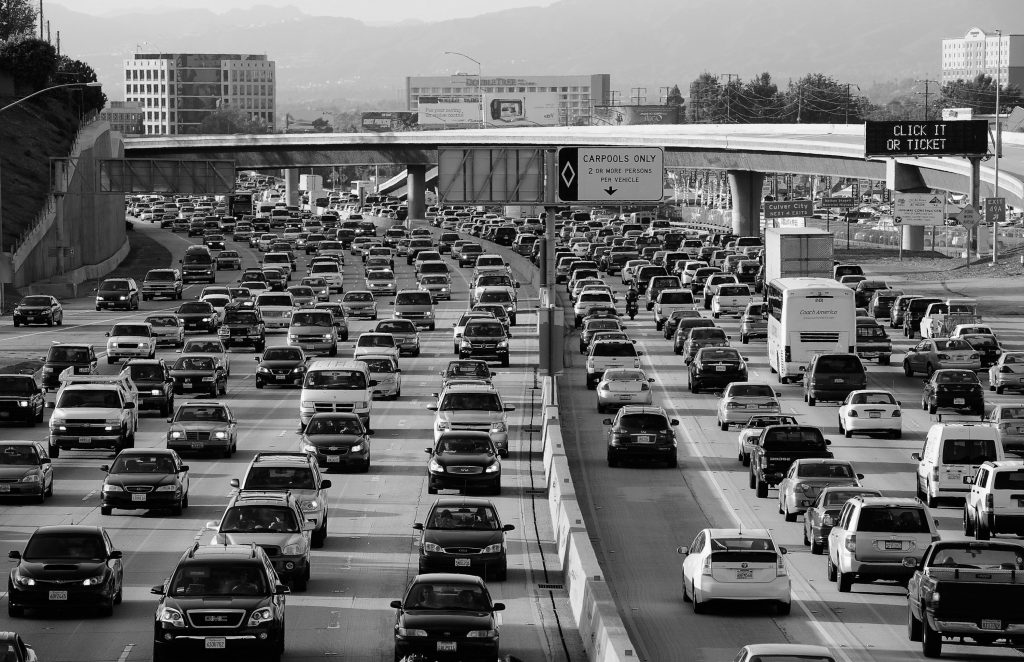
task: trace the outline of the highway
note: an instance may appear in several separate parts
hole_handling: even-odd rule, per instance
[[[289,594],[285,660],[297,662],[330,659],[377,661],[393,659],[393,612],[388,603],[402,596],[417,567],[413,522],[420,521],[435,497],[426,493],[424,448],[432,442],[433,413],[425,410],[440,385],[438,374],[451,358],[451,325],[467,304],[467,270],[453,269],[455,300],[437,305],[438,330],[422,333],[422,355],[417,358],[402,358],[403,396],[397,402],[375,401],[373,408],[372,466],[368,474],[330,474],[330,534],[323,549],[314,550],[309,592]],[[204,523],[219,518],[231,492],[230,478],[240,478],[256,450],[297,450],[298,390],[255,389],[253,353],[232,349],[232,371],[225,400],[239,419],[239,451],[232,459],[184,458],[191,468],[191,505],[180,518],[142,511],[114,511],[113,516],[100,516],[98,491],[104,477],[98,467],[109,462],[110,452],[66,451],[54,461],[55,495],[43,505],[0,501],[0,551],[21,550],[36,526],[69,523],[105,526],[125,557],[125,600],[109,620],[85,613],[31,614],[26,618],[10,619],[5,607],[0,614],[0,631],[17,630],[44,660],[56,662],[131,662],[151,659],[152,625],[156,599],[148,590],[168,577],[182,551],[196,539],[209,540]],[[506,403],[517,407],[510,415],[511,455],[503,463],[503,494],[494,499],[503,520],[516,526],[509,536],[509,580],[489,585],[493,598],[508,605],[501,618],[502,653],[530,661],[583,660],[582,645],[568,610],[564,591],[541,589],[538,584],[561,583],[545,498],[539,435],[527,432],[541,401],[530,367],[538,362],[534,312],[521,312],[511,345],[511,366],[494,379]],[[95,312],[91,297],[64,302],[66,317],[64,328],[13,328],[8,321],[0,329],[0,347],[27,357],[41,356],[50,342],[93,342],[99,354],[102,374],[115,372],[103,359],[104,333],[116,320],[144,318],[149,312],[173,310],[179,302],[160,300],[142,303],[140,312]],[[140,420],[136,447],[164,447],[166,421],[148,412]],[[138,223],[135,231],[149,233],[172,250],[175,263],[191,240]],[[34,428],[0,427],[0,439],[46,439],[46,424]],[[361,263],[357,256],[346,255],[345,290],[363,287]],[[359,333],[370,330],[373,321],[350,321],[350,342],[341,344],[339,355],[348,356]],[[415,287],[411,267],[396,259],[399,287]],[[259,260],[256,250],[229,241],[243,256],[243,266],[252,266]],[[524,284],[519,298],[528,310],[537,295]],[[218,272],[218,284],[237,280],[236,272]],[[187,286],[185,300],[199,295],[202,284]],[[268,334],[268,345],[285,343],[284,334]],[[379,300],[380,318],[387,318],[387,297]],[[173,360],[174,351],[162,348],[157,356]],[[304,273],[305,256],[299,251],[299,269]],[[5,581],[0,606],[7,603]]]

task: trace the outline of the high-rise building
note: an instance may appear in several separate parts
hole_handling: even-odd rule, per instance
[[[494,120],[513,123],[518,113],[523,113],[523,99],[528,106],[531,98],[543,105],[552,99],[557,105],[557,115],[535,123],[561,125],[590,124],[594,106],[608,106],[610,95],[610,74],[535,76],[481,76],[466,74],[456,74],[449,76],[412,76],[406,78],[407,110],[420,111],[419,123],[421,127],[433,125],[460,128],[464,126],[495,125]],[[427,109],[433,107],[443,108],[445,118],[452,117],[450,122]],[[447,112],[462,106],[472,113]],[[476,121],[465,121],[472,116]]]
[[[142,106],[136,101],[108,101],[107,105],[99,114],[99,119],[109,122],[112,130],[117,131],[125,135],[141,135],[144,131]]]
[[[998,80],[1000,86],[1013,84],[1024,87],[1024,34],[1005,34],[1000,35],[993,31],[985,31],[975,27],[968,31],[963,38],[942,39],[942,56],[941,81],[943,85],[959,80],[971,80],[981,73]]]
[[[275,62],[262,55],[226,54],[153,54],[140,53],[124,63],[125,79],[125,100],[139,103],[143,114],[142,121],[145,135],[195,133],[205,117],[221,108],[237,108],[252,120],[265,124],[270,131],[274,127],[276,112],[276,85]]]

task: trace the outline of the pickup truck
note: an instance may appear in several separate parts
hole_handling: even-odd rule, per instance
[[[129,399],[120,385],[112,383],[85,383],[67,384],[61,387],[52,406],[54,410],[49,422],[49,454],[51,458],[58,458],[61,450],[76,449],[113,449],[115,453],[134,446],[137,409],[137,404]]]
[[[805,458],[833,458],[833,453],[827,449],[832,442],[824,438],[819,428],[806,425],[774,425],[764,428],[757,442],[750,447],[750,470],[749,487],[755,489],[758,498],[767,498],[769,488],[779,484],[793,460]]]
[[[917,568],[908,583],[908,634],[911,641],[921,642],[923,655],[932,659],[941,655],[943,639],[956,638],[958,644],[1017,647],[1024,645],[1024,545],[1007,541],[938,541],[931,543],[918,564],[911,556],[904,560],[904,565]]]
[[[970,299],[949,299],[939,303],[932,303],[926,310],[920,322],[921,338],[949,337],[957,325],[973,325],[982,323],[982,317],[977,311],[977,303]]]

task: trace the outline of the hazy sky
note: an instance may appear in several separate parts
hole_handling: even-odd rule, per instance
[[[433,21],[473,16],[511,8],[534,6],[548,6],[556,0],[420,0],[388,0],[381,2],[358,0],[175,0],[169,4],[166,0],[44,0],[44,13],[47,3],[58,4],[78,12],[94,15],[101,15],[129,10],[137,12],[156,13],[173,9],[202,8],[221,13],[234,9],[266,6],[274,11],[290,7],[301,7],[303,14],[347,17],[368,22],[394,22],[411,19]]]

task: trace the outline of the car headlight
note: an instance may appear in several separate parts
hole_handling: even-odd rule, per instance
[[[472,348],[472,344],[467,340],[463,339],[460,344],[460,348],[465,349],[470,349]]]
[[[496,345],[500,348],[507,348],[508,346],[508,341],[501,341]]]
[[[436,543],[428,542],[423,542],[423,551],[427,552],[436,553],[441,553],[444,551],[442,547]]]
[[[104,484],[102,490],[104,492],[125,492],[124,488],[118,485],[112,484]]]
[[[174,430],[169,432],[169,437],[172,439],[179,439],[183,438],[186,434],[182,431]]]
[[[28,407],[30,403],[26,400],[19,400],[18,402],[18,406],[24,408]]]
[[[500,464],[497,460],[489,465],[485,469],[485,473],[497,473],[500,469]]]
[[[367,409],[370,405],[369,401],[358,401],[353,403],[354,409]]]
[[[22,575],[20,572],[16,571],[14,574],[14,582],[20,586],[33,586],[37,583],[33,578]]]
[[[436,422],[436,430],[441,431],[447,430],[451,428],[450,422],[443,420]]]
[[[247,622],[247,627],[253,627],[273,620],[273,612],[271,608],[267,607],[263,607],[253,611]]]
[[[172,484],[163,485],[156,488],[154,492],[175,492],[179,489],[176,485]]]
[[[109,418],[105,419],[105,424],[108,426],[112,425],[116,425],[120,423],[120,419],[116,418]]]
[[[82,581],[82,586],[96,586],[102,584],[105,578],[103,574],[87,578]]]
[[[315,499],[311,500],[301,502],[301,507],[304,512],[310,512],[315,511],[319,509],[319,502]]]
[[[401,627],[397,629],[398,635],[404,637],[426,637],[428,636],[426,631],[421,629],[417,629],[401,628]]]
[[[432,458],[428,463],[428,470],[433,473],[445,473],[445,468],[438,462]]]
[[[349,449],[350,454],[351,453],[358,453],[363,451],[364,449],[364,445],[363,443],[359,443],[354,445]]]
[[[427,311],[424,313],[424,317],[429,318],[433,317],[433,312],[429,311]]]
[[[65,420],[63,416],[52,416],[50,420],[50,427],[52,428],[66,425],[65,424]]]
[[[288,337],[288,341],[292,342],[297,341],[298,341],[298,335],[293,334],[289,334]]]
[[[302,554],[304,550],[303,547],[305,546],[301,543],[293,543],[282,547],[281,552],[284,555],[295,555]]]
[[[494,422],[490,428],[490,432],[495,433],[507,432],[507,427],[505,422]]]
[[[466,637],[469,638],[494,638],[498,636],[497,630],[493,629],[488,629],[486,630],[472,630],[467,632]]]
[[[330,340],[334,337],[330,334],[323,334],[323,336],[322,336],[324,340]]]
[[[496,544],[489,545],[482,549],[480,553],[484,554],[499,553],[503,551],[504,543],[494,543]]]
[[[214,432],[213,437],[217,439],[227,439],[228,435],[226,431],[218,431]]]
[[[122,301],[127,300],[127,297],[123,295],[121,296],[119,296],[118,299]]]
[[[20,482],[25,483],[40,483],[41,476],[37,473],[32,473],[25,476],[21,478]]]
[[[315,406],[315,402],[313,401],[301,401],[300,403],[300,407],[302,408],[309,409],[313,409]]]

